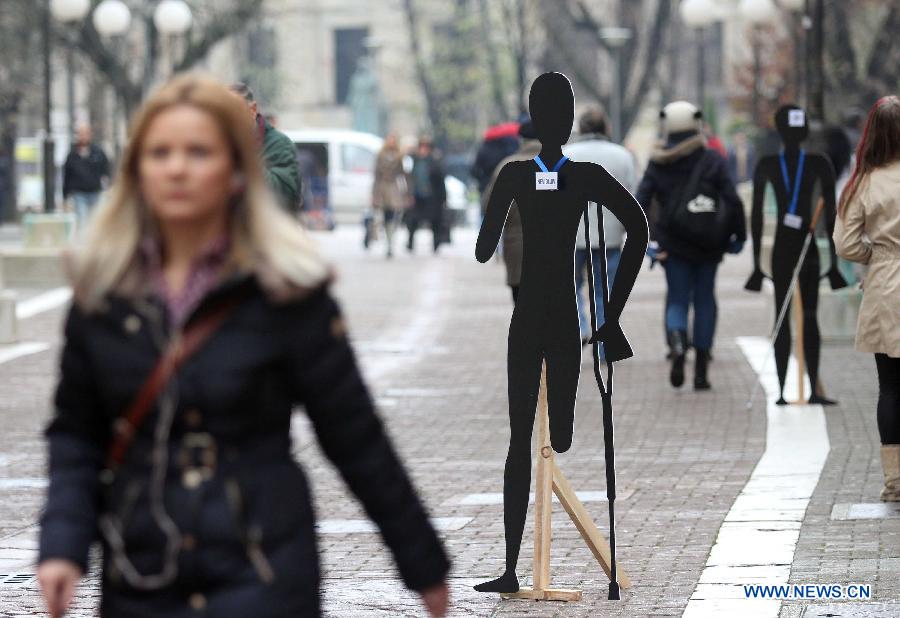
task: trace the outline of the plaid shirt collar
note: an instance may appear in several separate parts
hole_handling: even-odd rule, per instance
[[[180,327],[202,300],[215,286],[219,280],[228,257],[231,246],[230,235],[226,232],[206,245],[195,257],[192,262],[186,282],[181,291],[174,291],[170,289],[164,277],[161,241],[153,235],[148,235],[141,241],[140,250],[151,291],[156,296],[163,300],[168,313],[171,326]]]

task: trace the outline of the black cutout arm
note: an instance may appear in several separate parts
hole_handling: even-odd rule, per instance
[[[834,238],[834,232],[836,213],[835,182],[835,174],[831,162],[826,157],[820,156],[818,163],[822,170],[820,175],[821,181],[822,196],[825,202],[824,213],[829,245],[830,267],[826,273],[832,289],[839,289],[849,285],[839,271]]]
[[[514,198],[514,175],[510,166],[512,164],[508,164],[501,169],[487,202],[487,206],[483,222],[476,243],[476,259],[483,264],[490,259],[496,249],[509,211],[510,205]]]

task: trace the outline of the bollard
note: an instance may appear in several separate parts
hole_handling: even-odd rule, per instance
[[[18,342],[17,329],[16,304],[16,296],[15,292],[8,290],[0,290],[0,344],[10,344]]]

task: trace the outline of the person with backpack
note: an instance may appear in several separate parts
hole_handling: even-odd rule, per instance
[[[585,239],[584,220],[581,220],[576,238],[575,269],[576,299],[583,347],[587,345],[593,330],[605,321],[602,297],[612,287],[618,267],[625,235],[625,229],[621,222],[606,209],[602,210],[604,238],[600,238],[597,229],[598,204],[591,203],[588,210],[592,233],[591,246],[597,325],[591,325],[586,300],[582,292],[586,278],[587,248]],[[626,148],[611,141],[608,134],[608,121],[605,110],[597,104],[586,109],[579,119],[579,138],[563,150],[573,161],[586,161],[601,165],[630,192],[634,192],[637,181],[634,157]],[[605,287],[599,284],[602,279],[602,268],[604,247],[608,280]],[[601,359],[605,356],[601,346]]]
[[[689,310],[693,304],[693,346],[695,350],[694,390],[711,389],[707,371],[717,318],[715,283],[717,269],[725,253],[738,254],[746,241],[746,226],[743,207],[723,157],[709,148],[701,129],[702,111],[687,101],[676,101],[667,105],[661,112],[664,138],[654,151],[636,195],[645,212],[650,212],[652,201],[657,200],[659,214],[651,224],[651,247],[648,251],[651,259],[658,260],[665,268],[667,284],[666,331],[671,353],[670,383],[677,388],[684,384]]]

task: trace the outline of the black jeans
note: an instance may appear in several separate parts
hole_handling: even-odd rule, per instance
[[[410,251],[414,248],[414,235],[422,221],[430,221],[433,237],[433,247],[436,252],[445,238],[444,221],[444,205],[430,197],[416,196],[414,207],[406,212],[406,223],[409,235],[407,246]]]
[[[900,445],[900,358],[895,358],[882,354],[876,353],[875,357],[879,386],[879,395],[877,407],[877,420],[881,443],[885,445]]]

